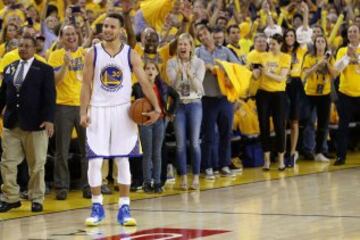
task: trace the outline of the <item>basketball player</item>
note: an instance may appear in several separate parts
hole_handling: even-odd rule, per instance
[[[97,44],[89,50],[85,57],[85,63],[81,99],[81,106],[80,110],[82,126],[87,127],[87,143],[86,148],[89,161],[88,179],[92,194],[92,211],[90,217],[86,219],[85,225],[96,226],[105,218],[105,214],[102,202],[101,187],[102,180],[101,169],[103,158],[114,158],[118,167],[118,180],[120,193],[118,214],[117,219],[120,224],[126,226],[132,226],[136,225],[135,219],[131,217],[129,206],[130,202],[129,195],[131,180],[128,157],[134,155],[138,155],[137,135],[137,126],[129,117],[128,110],[130,106],[130,99],[132,91],[131,80],[131,70],[135,73],[145,95],[152,104],[155,110],[144,114],[150,118],[145,124],[151,124],[159,118],[161,111],[155,94],[142,67],[141,59],[131,48],[120,40],[120,36],[124,23],[121,15],[114,13],[108,15],[103,22],[103,41]]]

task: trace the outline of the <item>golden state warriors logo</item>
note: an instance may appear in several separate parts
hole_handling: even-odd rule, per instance
[[[114,91],[118,91],[122,86],[123,78],[123,74],[120,68],[114,65],[109,65],[105,67],[104,67],[101,72],[100,78],[102,85],[103,86],[101,86],[104,90],[114,92]]]

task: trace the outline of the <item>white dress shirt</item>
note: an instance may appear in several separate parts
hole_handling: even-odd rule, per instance
[[[22,77],[23,81],[24,81],[27,74],[34,60],[34,57],[33,57],[29,59],[28,59],[24,65],[24,66],[23,79]],[[20,60],[18,65],[14,76],[14,80],[17,79],[17,76],[21,66],[21,63],[25,61],[21,59],[22,60]]]

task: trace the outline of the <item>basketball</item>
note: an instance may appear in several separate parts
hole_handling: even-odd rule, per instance
[[[140,98],[136,100],[131,104],[129,113],[132,120],[139,125],[144,125],[144,124],[149,118],[146,116],[142,115],[142,113],[144,113],[149,112],[153,110],[152,104],[150,102],[147,98]]]

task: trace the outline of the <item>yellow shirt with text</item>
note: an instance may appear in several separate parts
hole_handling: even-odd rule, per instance
[[[304,57],[307,51],[307,47],[301,48],[300,46],[296,51],[294,54],[289,53],[291,56],[291,65],[290,76],[293,77],[301,77],[302,67]]]
[[[325,69],[319,69],[308,76],[306,80],[305,87],[304,86],[306,95],[313,96],[321,96],[330,94],[331,90],[331,84],[332,78],[329,72]],[[303,71],[310,68],[316,64],[320,61],[321,61],[321,58],[309,54],[305,56],[303,66]],[[333,65],[334,63],[334,59],[330,59],[330,64]]]
[[[291,63],[291,56],[287,54],[283,53],[279,53],[278,55],[275,55],[270,52],[266,52],[261,54],[261,62],[262,66],[270,72],[277,75],[280,75],[282,69],[290,69]],[[262,75],[260,80],[260,84],[259,89],[261,89],[270,92],[276,92],[285,91],[286,85],[286,80],[280,81],[275,80],[266,76]]]
[[[83,73],[84,63],[84,58],[86,51],[84,48],[79,47],[75,52],[71,52],[71,61],[65,74],[64,79],[59,82],[56,87],[56,91],[57,95],[56,103],[61,105],[72,106],[80,106],[80,94],[81,90]],[[48,62],[54,69],[55,73],[60,70],[60,69],[63,64],[63,60],[66,52],[65,49],[58,49],[50,54]]]
[[[351,60],[348,66],[341,72],[340,79],[339,91],[344,94],[353,97],[360,97],[360,63],[358,59],[351,59]],[[337,54],[336,61],[340,60],[340,59],[346,55],[348,49],[349,48],[345,47],[340,49],[339,50]],[[360,47],[358,47],[356,51],[359,56],[360,53]]]

